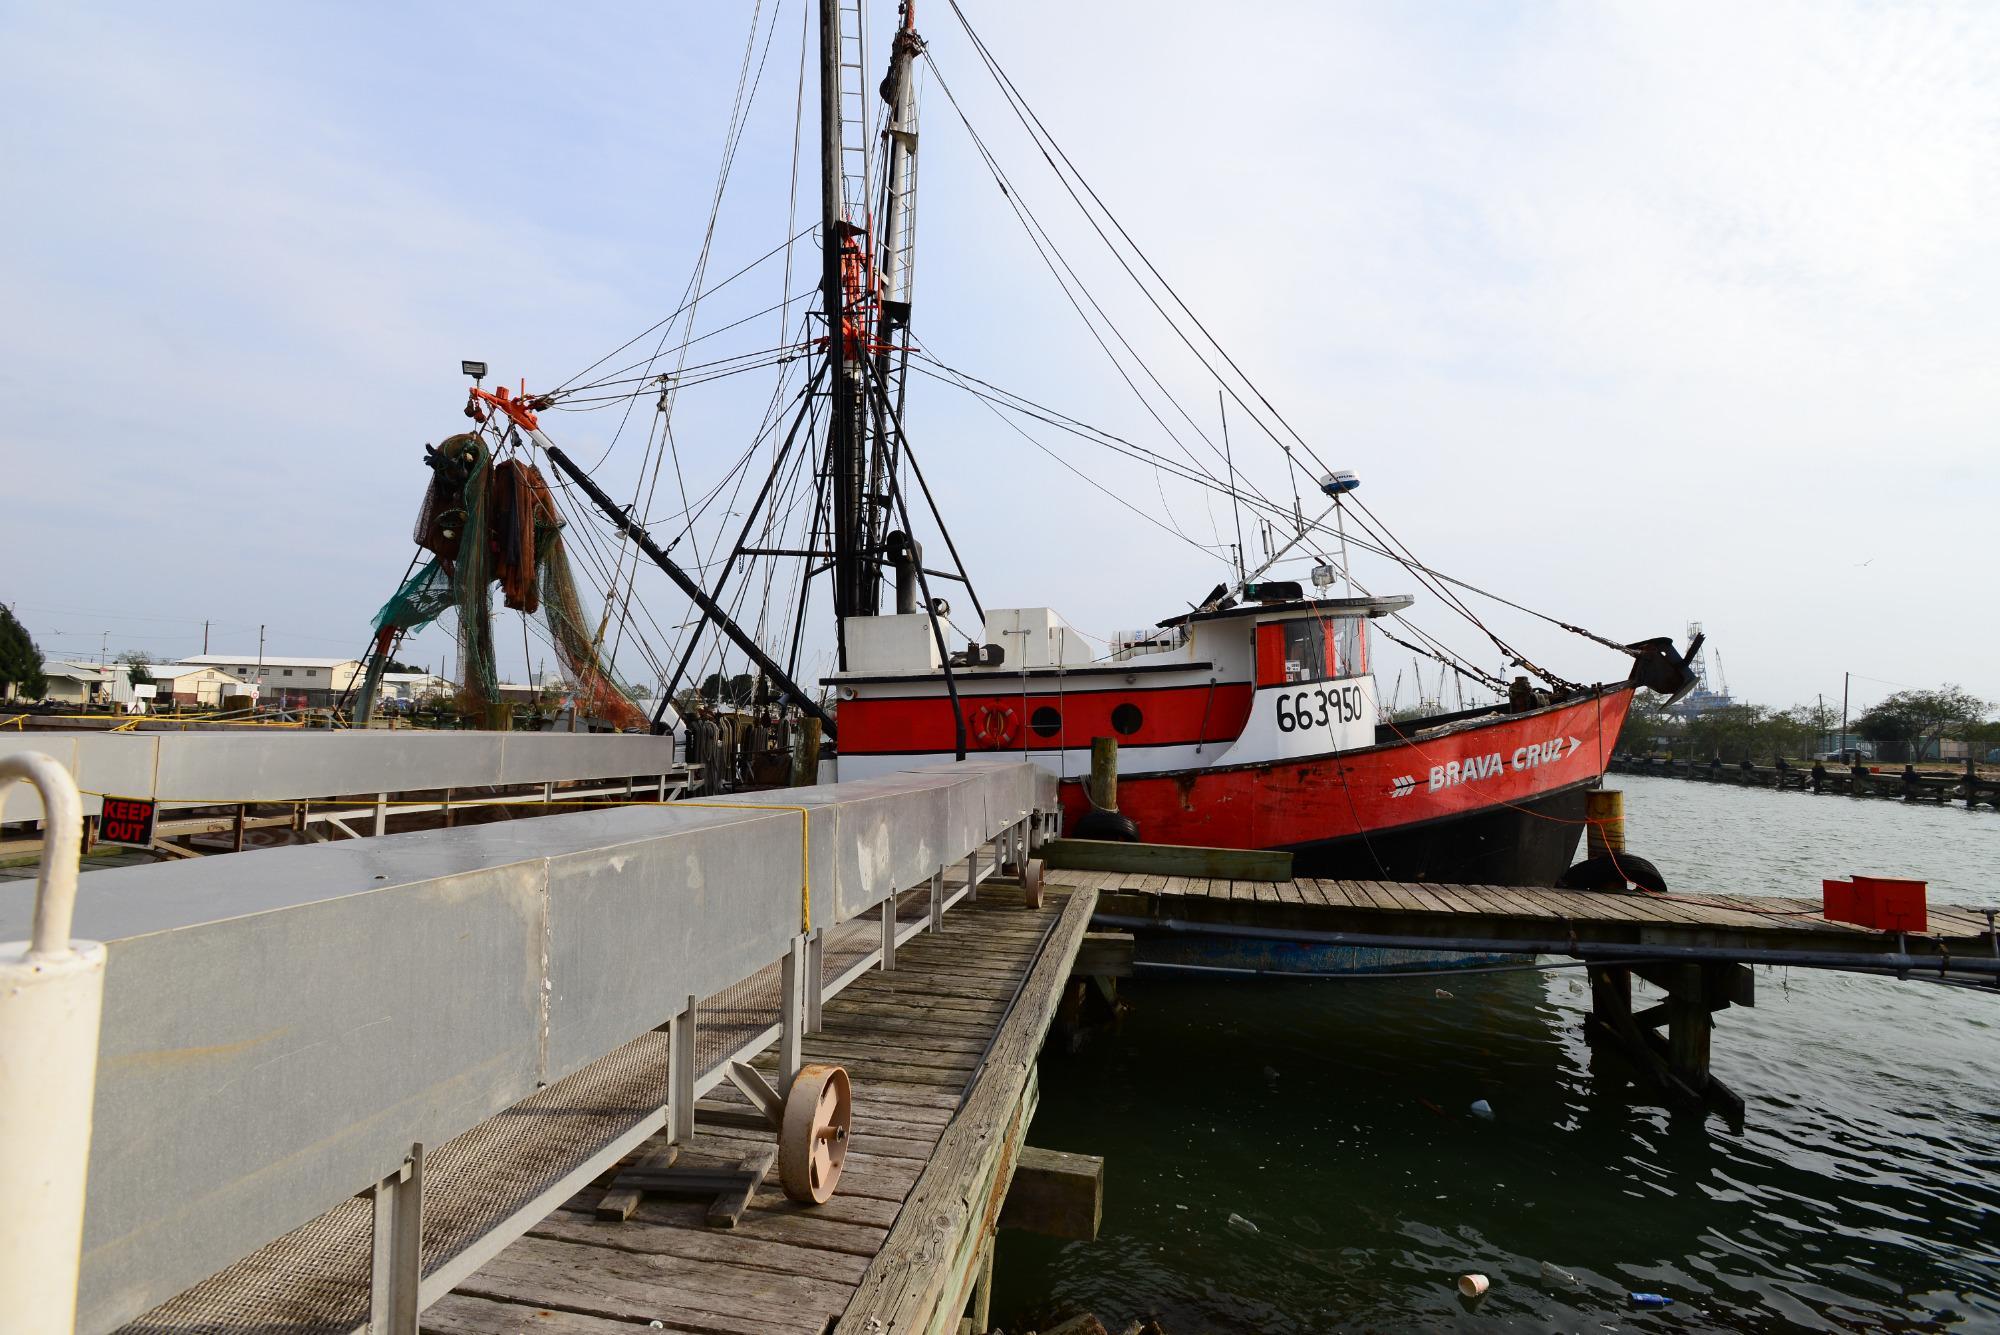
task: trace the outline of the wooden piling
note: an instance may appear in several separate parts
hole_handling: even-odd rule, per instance
[[[1093,804],[1102,809],[1115,812],[1117,808],[1118,743],[1115,737],[1097,737],[1092,739],[1091,752],[1090,791]]]
[[[1625,851],[1625,830],[1621,790],[1599,790],[1586,793],[1587,845],[1588,856],[1596,857]]]

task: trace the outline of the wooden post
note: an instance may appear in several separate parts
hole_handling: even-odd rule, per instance
[[[233,851],[239,852],[243,851],[245,843],[246,815],[246,805],[238,803],[235,807],[233,817]]]
[[[1108,811],[1117,811],[1117,796],[1118,742],[1114,737],[1096,737],[1091,744],[1090,796],[1094,805]]]
[[[974,1335],[983,1335],[990,1327],[990,1309],[994,1267],[994,1239],[989,1235],[984,1242],[970,1305],[970,1314]]]
[[[1692,1089],[1700,1091],[1708,1082],[1710,1055],[1710,1024],[1705,995],[1703,967],[1698,963],[1685,963],[1674,967],[1667,1004],[1669,1063],[1675,1075]]]
[[[1591,986],[1593,1018],[1606,1025],[1613,1025],[1618,1016],[1629,1015],[1631,1000],[1631,972],[1625,968],[1590,968],[1588,972]]]
[[[809,716],[802,721],[798,742],[794,753],[791,786],[810,786],[816,783],[819,764],[819,753],[822,731],[821,721],[816,717]]]
[[[1625,852],[1625,837],[1622,790],[1598,790],[1586,793],[1587,855],[1593,857]]]
[[[373,832],[377,837],[386,833],[388,793],[378,793],[374,811],[374,821]]]

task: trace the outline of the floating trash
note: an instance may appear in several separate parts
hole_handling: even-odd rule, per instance
[[[1630,1301],[1634,1306],[1642,1308],[1663,1308],[1671,1305],[1673,1300],[1666,1296],[1654,1293],[1638,1292],[1631,1292],[1628,1296]]]
[[[1476,1299],[1483,1296],[1491,1285],[1487,1276],[1474,1272],[1469,1272],[1459,1276],[1456,1282],[1459,1293],[1465,1298]]]
[[[1446,1000],[1454,999],[1454,994],[1446,989],[1439,988],[1435,990],[1435,996],[1437,999]]]
[[[1495,1113],[1488,1101],[1482,1098],[1474,1101],[1470,1106],[1470,1113],[1478,1119],[1490,1121],[1495,1119]]]
[[[1543,1260],[1540,1264],[1540,1272],[1544,1278],[1574,1286],[1580,1283],[1574,1274]]]
[[[1227,1216],[1227,1226],[1250,1235],[1260,1234],[1261,1230],[1251,1221],[1233,1212]]]

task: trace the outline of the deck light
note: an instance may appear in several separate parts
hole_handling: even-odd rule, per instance
[[[480,383],[488,372],[487,363],[482,361],[462,360],[461,367],[463,373],[473,378],[476,384]]]

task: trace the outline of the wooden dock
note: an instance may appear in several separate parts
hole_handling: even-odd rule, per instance
[[[1622,1050],[1671,1105],[1715,1111],[1740,1125],[1745,1107],[1709,1070],[1713,1015],[1729,1006],[1754,1006],[1753,964],[1763,963],[1925,977],[2000,990],[2000,934],[1996,934],[1996,909],[1930,904],[1925,933],[1886,932],[1826,919],[1819,900],[1716,894],[1619,894],[1523,887],[1314,879],[1240,880],[1107,870],[1051,871],[1051,882],[1098,893],[1100,920],[1139,931],[1231,935],[1369,948],[1571,957],[1588,963],[1592,987],[1591,1037]],[[1668,994],[1660,1005],[1633,1010],[1633,978],[1649,981]]]
[[[802,1207],[783,1196],[773,1167],[734,1228],[709,1228],[703,1201],[648,1196],[624,1223],[599,1219],[597,1208],[616,1169],[575,1197],[423,1313],[423,1329],[455,1335],[497,1335],[525,1330],[584,1333],[653,1328],[711,1334],[955,1331],[969,1304],[977,1310],[991,1265],[993,1235],[1036,1104],[1035,1062],[1097,898],[1090,890],[1053,895],[1040,911],[1023,908],[1019,890],[990,885],[949,917],[947,930],[914,938],[897,952],[893,971],[872,973],[825,1003],[820,1030],[805,1041],[806,1060],[840,1063],[855,1080],[855,1132],[838,1192],[824,1207]],[[721,1085],[697,1106],[695,1138],[682,1147],[678,1165],[732,1167],[776,1143],[762,1119],[732,1086]],[[776,1059],[768,1053],[754,1063],[770,1075]],[[634,1153],[637,1160],[661,1147],[657,1138]]]

